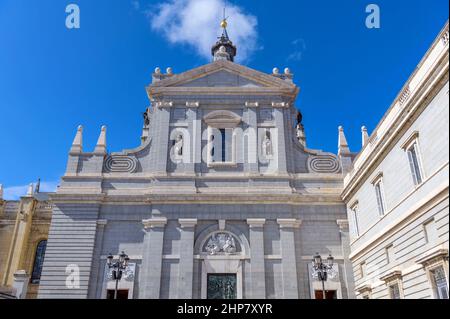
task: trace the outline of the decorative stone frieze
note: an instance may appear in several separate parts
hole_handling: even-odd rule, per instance
[[[136,158],[130,156],[124,155],[111,155],[106,158],[104,166],[104,170],[107,172],[114,172],[131,173],[135,172],[138,163],[137,162]]]
[[[307,164],[310,172],[319,173],[338,173],[340,170],[340,166],[339,161],[335,155],[331,154],[325,154],[323,155],[309,156]]]

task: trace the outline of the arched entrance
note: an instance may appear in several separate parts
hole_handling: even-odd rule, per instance
[[[237,237],[235,233],[227,230],[218,230],[214,231],[204,232],[203,236],[199,236],[196,246],[198,250],[198,255],[201,260],[201,299],[243,299],[243,269],[242,264],[246,256],[246,246],[249,247],[244,235]]]

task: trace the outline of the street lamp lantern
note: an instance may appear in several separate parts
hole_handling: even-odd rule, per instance
[[[110,266],[112,265],[113,257],[112,253],[111,255],[110,253],[107,258],[107,265]]]
[[[334,263],[334,257],[330,254],[327,259],[328,267],[331,267],[329,268],[333,267]]]
[[[326,263],[324,263],[320,254],[316,253],[313,257],[312,262],[313,274],[318,276],[317,277],[322,283],[323,300],[324,299],[326,299],[325,285],[325,281],[327,281],[328,275],[328,274],[333,272],[334,261],[334,257],[330,254],[327,258]]]
[[[320,265],[321,263],[322,265],[322,259],[319,253],[316,253],[313,258],[313,263],[315,267],[319,267]]]
[[[130,259],[128,255],[123,251],[119,254],[118,259],[116,262],[112,262],[114,258],[112,254],[109,254],[107,258],[107,265],[109,269],[112,269],[112,277],[116,282],[114,295],[114,299],[117,299],[118,285],[119,281],[121,280],[123,271],[128,267],[128,264]]]

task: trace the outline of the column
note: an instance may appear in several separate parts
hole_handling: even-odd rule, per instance
[[[19,270],[14,273],[13,278],[14,278],[13,283],[14,293],[17,299],[26,299],[26,296],[28,288],[28,284],[30,277],[26,272],[25,270]]]
[[[257,112],[258,102],[246,102],[244,110],[244,116],[247,127],[243,129],[247,129],[247,144],[244,148],[245,154],[243,154],[242,158],[244,161],[244,167],[245,171],[251,174],[257,174],[259,169],[258,156],[258,150],[259,146],[258,133]]]
[[[197,223],[197,219],[179,219],[179,223],[181,228],[181,236],[180,240],[181,244],[180,250],[179,271],[179,281],[178,298],[183,299],[192,299],[193,279],[193,260],[194,244],[195,226]]]
[[[349,299],[354,299],[356,298],[354,286],[352,266],[349,258],[350,252],[349,226],[348,220],[336,220],[339,227],[341,244],[342,253],[344,261],[345,277],[345,284],[348,296],[346,297]]]
[[[296,219],[277,219],[280,229],[281,255],[282,259],[283,289],[283,299],[298,299],[298,288],[297,267],[295,251],[295,244],[294,235],[295,229],[299,227],[302,222]]]
[[[21,198],[18,211],[17,212],[15,225],[5,265],[5,269],[3,269],[4,275],[2,279],[1,285],[9,286],[13,284],[15,271],[20,270],[24,262],[23,257],[28,246],[28,242],[31,231],[32,220],[35,212],[36,201],[32,196],[28,195]]]
[[[188,131],[190,135],[189,140],[190,144],[183,146],[189,148],[190,157],[189,159],[189,163],[184,163],[185,172],[189,174],[195,174],[195,170],[196,164],[201,162],[201,144],[202,140],[201,127],[201,119],[199,114],[200,110],[198,109],[199,105],[199,102],[187,102],[186,105],[187,109],[187,113]]]
[[[155,170],[157,174],[167,174],[168,147],[169,143],[170,109],[170,101],[166,106],[160,107],[156,107],[154,110],[154,118],[151,119],[155,125],[156,130],[154,132],[152,146],[154,157],[154,162]]]
[[[274,119],[277,130],[277,145],[275,151],[275,155],[277,159],[278,170],[280,174],[287,174],[287,168],[286,164],[287,160],[286,157],[285,126],[286,124],[284,120],[284,103],[282,107],[274,107]]]
[[[264,244],[264,229],[265,219],[261,218],[262,219],[246,219],[249,226],[250,238],[250,254],[251,276],[251,284],[250,299],[266,299],[265,276]]]
[[[105,264],[103,264],[101,259],[100,259],[103,246],[104,229],[107,223],[106,219],[97,220],[97,229],[95,241],[95,245],[93,254],[94,258],[92,264],[91,278],[89,284],[88,299],[100,299],[102,295],[102,291],[103,281],[105,280],[104,275]],[[106,264],[106,259],[102,261]]]
[[[163,217],[159,218],[155,218],[143,220],[145,234],[144,237],[142,259],[139,282],[139,299],[158,299],[160,295],[161,272],[162,268],[162,256],[165,225],[167,224],[167,219]]]

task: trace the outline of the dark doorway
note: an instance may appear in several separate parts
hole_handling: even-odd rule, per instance
[[[328,299],[337,299],[337,291],[335,290],[326,290],[325,293],[325,298]],[[323,291],[321,290],[315,290],[315,299],[323,299]]]
[[[128,295],[129,291],[128,289],[122,289],[117,291],[117,299],[128,299]],[[115,290],[111,289],[108,289],[107,292],[107,299],[114,299],[114,296]]]
[[[236,274],[208,274],[207,279],[207,299],[237,299],[237,283]]]

